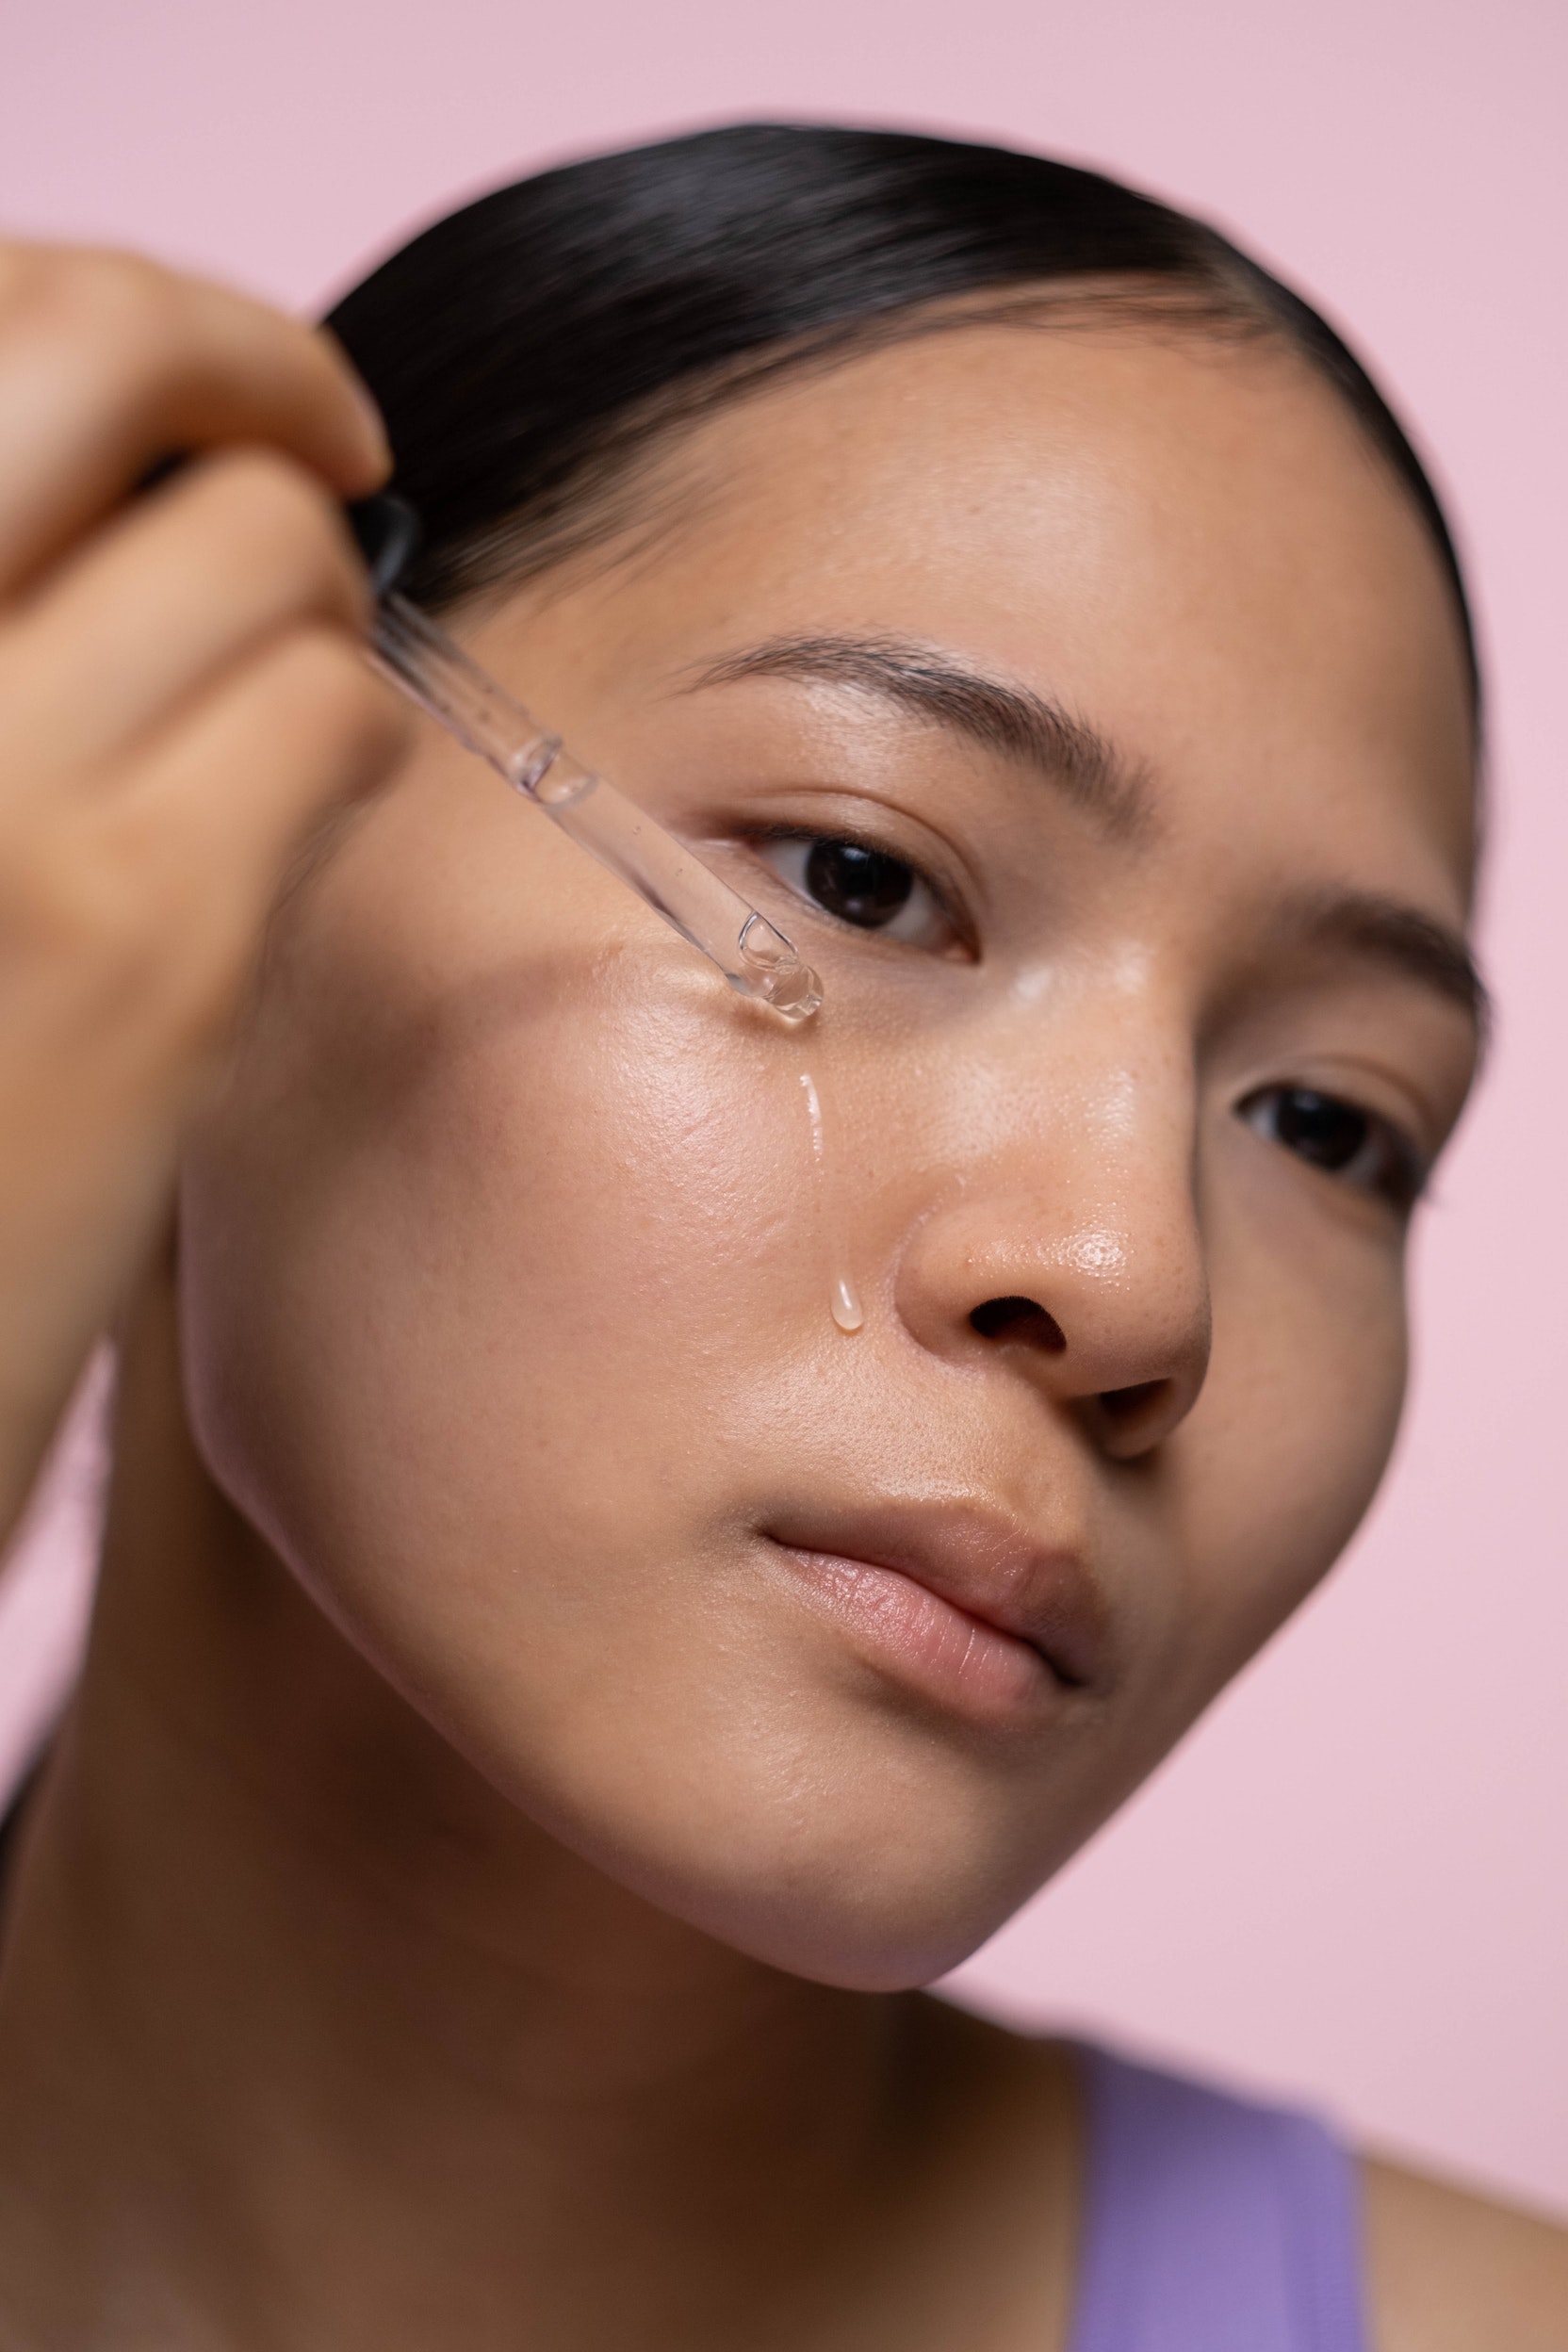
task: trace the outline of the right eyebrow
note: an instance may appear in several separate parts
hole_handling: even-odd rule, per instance
[[[774,638],[704,664],[692,683],[701,687],[760,677],[795,678],[874,694],[927,724],[935,724],[1042,774],[1076,806],[1117,835],[1134,835],[1144,826],[1149,809],[1147,782],[1098,731],[1036,690],[986,674],[940,647],[891,637],[825,634]]]
[[[1310,942],[1397,972],[1455,1004],[1468,1015],[1484,1045],[1492,1020],[1488,989],[1462,933],[1419,908],[1377,892],[1336,887],[1299,894],[1282,910],[1282,928]]]

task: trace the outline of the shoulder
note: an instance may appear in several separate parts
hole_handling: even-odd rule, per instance
[[[1384,2162],[1370,2159],[1363,2164],[1369,2279],[1376,2352],[1568,2352],[1568,2229]]]

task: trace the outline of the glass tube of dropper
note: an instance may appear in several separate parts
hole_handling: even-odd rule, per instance
[[[379,666],[433,717],[544,810],[567,834],[630,887],[691,943],[712,960],[737,990],[766,1004],[792,1025],[808,1020],[822,1003],[820,984],[785,936],[671,834],[614,786],[581,764],[421,610],[396,593],[386,593],[374,607],[370,646]]]

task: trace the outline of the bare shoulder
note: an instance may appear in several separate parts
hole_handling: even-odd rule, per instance
[[[1368,2256],[1376,2352],[1568,2352],[1568,2229],[1380,2160],[1364,2164]]]

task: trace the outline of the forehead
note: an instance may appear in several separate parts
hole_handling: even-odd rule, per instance
[[[1469,688],[1451,594],[1422,520],[1339,399],[1298,357],[1269,337],[1049,324],[973,326],[925,335],[778,385],[709,416],[654,460],[636,499],[645,528],[629,535],[627,560],[593,565],[596,625],[583,642],[624,682],[645,687],[693,660],[771,635],[869,629],[961,649],[979,665],[1051,694],[1112,736],[1169,797],[1277,789],[1308,825],[1385,824],[1444,870],[1446,898],[1464,900],[1473,836]]]

